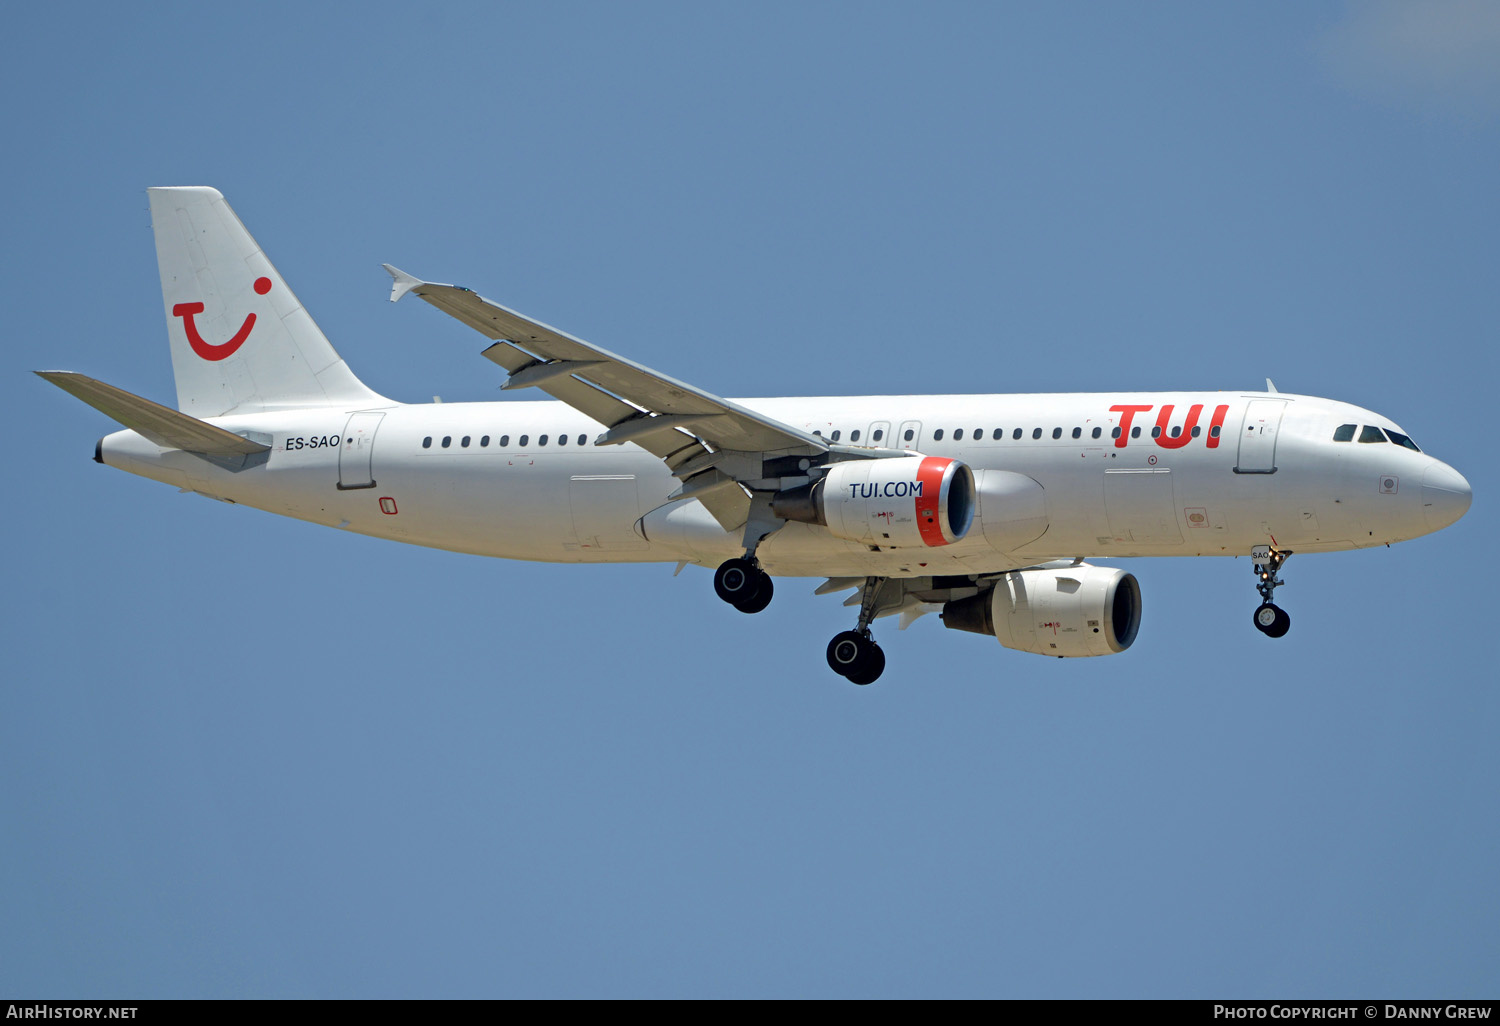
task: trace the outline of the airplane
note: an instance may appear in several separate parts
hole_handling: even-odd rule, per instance
[[[1061,658],[1111,655],[1130,649],[1140,629],[1143,597],[1135,575],[1085,558],[1249,555],[1256,579],[1255,627],[1271,639],[1286,635],[1291,618],[1272,600],[1288,556],[1386,545],[1443,529],[1467,513],[1472,491],[1462,474],[1424,452],[1389,418],[1344,402],[1276,391],[1214,392],[869,396],[725,399],[595,346],[460,287],[422,280],[389,265],[393,302],[413,294],[489,339],[481,354],[505,372],[504,391],[538,390],[551,401],[406,404],[377,395],[351,372],[219,192],[205,186],[148,189],[177,395],[176,410],[73,371],[36,372],[124,426],[95,444],[95,461],[205,496],[362,534],[477,555],[565,563],[673,563],[714,567],[715,594],[740,613],[758,613],[772,601],[775,577],[825,578],[816,594],[847,592],[858,619],[826,646],[829,668],[857,686],[874,682],[886,665],[871,624],[896,614],[902,627],[931,611],[949,628],[992,636],[1005,648]]]

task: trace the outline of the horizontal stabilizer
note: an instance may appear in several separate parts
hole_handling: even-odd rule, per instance
[[[156,444],[163,447],[212,456],[250,456],[270,451],[269,447],[170,408],[81,374],[63,371],[37,371],[38,375]]]

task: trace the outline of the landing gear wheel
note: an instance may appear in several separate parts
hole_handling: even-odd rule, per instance
[[[770,575],[757,569],[756,572],[758,584],[757,588],[751,596],[734,603],[735,608],[744,613],[750,614],[757,613],[765,609],[771,601],[774,593],[774,587]]]
[[[863,659],[867,643],[862,635],[854,631],[844,631],[835,636],[830,642],[827,648],[827,664],[837,673],[846,677],[862,668]]]
[[[830,642],[827,649],[827,659],[829,667],[855,684],[864,685],[871,683],[881,675],[885,666],[885,657],[882,651],[868,635],[857,631],[845,631],[835,636]]]
[[[1254,614],[1253,622],[1258,630],[1272,638],[1280,638],[1288,632],[1290,625],[1290,617],[1286,612],[1274,604],[1267,602],[1258,607]]]
[[[878,679],[882,674],[886,664],[886,658],[881,648],[871,641],[871,650],[869,664],[862,672],[850,674],[848,678],[854,685],[868,685]]]
[[[754,598],[760,589],[760,578],[764,576],[758,567],[750,560],[739,558],[735,558],[724,561],[715,572],[714,585],[716,593],[721,600],[732,605],[748,602]]]

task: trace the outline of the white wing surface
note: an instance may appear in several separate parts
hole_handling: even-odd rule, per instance
[[[598,445],[633,443],[663,459],[684,485],[677,497],[696,496],[728,531],[746,524],[751,499],[740,481],[760,478],[764,458],[824,454],[831,448],[820,436],[808,433],[660,373],[529,318],[463,287],[422,281],[390,265],[383,265],[393,278],[392,303],[410,292],[497,342],[482,353],[509,373],[504,389],[535,387],[598,421],[607,429],[595,440]],[[729,458],[747,455],[758,457],[752,461]]]

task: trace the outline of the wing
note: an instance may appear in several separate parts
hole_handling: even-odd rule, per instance
[[[766,459],[787,456],[820,456],[831,449],[825,440],[650,369],[522,315],[463,287],[422,281],[389,265],[383,265],[393,278],[392,303],[410,292],[497,342],[482,353],[509,373],[504,389],[535,387],[600,422],[607,429],[595,440],[598,445],[633,443],[661,458],[684,485],[672,498],[697,497],[727,531],[746,524],[751,499],[744,483],[765,477],[762,467]]]
[[[905,630],[914,621],[927,613],[941,611],[947,603],[977,595],[1013,571],[999,571],[979,574],[902,578],[855,577],[830,577],[815,589],[814,595],[825,595],[853,589],[854,593],[843,601],[845,607],[862,607],[868,602],[872,619],[901,614],[900,629]],[[1082,557],[1054,560],[1028,566],[1017,566],[1015,570],[1046,570],[1067,569],[1085,565]]]
[[[928,613],[941,611],[945,603],[956,598],[979,593],[973,577],[917,578],[897,578],[837,577],[828,579],[813,592],[817,596],[853,589],[854,593],[843,601],[844,607],[860,607],[869,600],[873,619],[900,614],[899,630],[906,630],[915,620]],[[877,581],[874,592],[868,591],[870,581]]]

